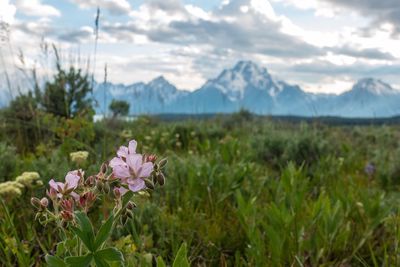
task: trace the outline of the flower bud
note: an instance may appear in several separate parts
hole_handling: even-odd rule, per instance
[[[109,183],[104,183],[104,185],[103,189],[106,194],[108,194],[110,191],[111,190],[110,187]]]
[[[90,191],[83,194],[83,195],[79,197],[79,203],[81,207],[86,207],[86,208],[90,207],[94,203],[96,199],[96,195],[92,192]]]
[[[101,192],[102,190],[103,192],[104,187],[104,183],[102,181],[98,180],[97,179],[96,186],[97,190]]]
[[[153,190],[155,187],[154,188],[154,183],[149,179],[145,178],[147,179],[144,179],[144,180],[146,187]]]
[[[73,220],[73,216],[72,212],[64,210],[60,212],[61,216],[61,219],[62,217],[63,221],[71,221]]]
[[[63,199],[60,204],[62,209],[65,211],[67,211],[72,212],[73,210],[73,200],[67,199]]]
[[[114,188],[113,190],[114,196],[117,200],[118,199],[121,197],[121,193],[119,189],[118,188]]]
[[[96,176],[92,176],[94,175],[90,176],[86,179],[85,184],[85,185],[89,186],[93,186],[94,185],[96,180]]]
[[[106,173],[108,169],[108,165],[106,163],[102,163],[100,170],[101,173],[104,174]]]
[[[160,168],[164,168],[167,164],[168,162],[166,158],[165,158],[161,160],[158,165],[159,165]]]
[[[155,163],[155,162],[157,158],[157,156],[153,154],[149,155],[146,157],[146,162],[150,162]]]
[[[164,174],[160,172],[160,173],[157,174],[156,178],[158,183],[162,186],[165,184],[165,178]]]
[[[47,198],[43,197],[40,201],[41,207],[46,208],[47,208],[47,207],[49,203]]]
[[[134,203],[135,202],[129,201],[127,204],[126,208],[129,210],[132,210],[138,206]]]
[[[31,203],[35,208],[40,209],[41,207],[41,202],[38,198],[34,197],[32,198],[31,199]]]

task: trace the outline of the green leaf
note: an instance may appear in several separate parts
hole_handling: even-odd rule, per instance
[[[100,257],[99,258],[96,254],[94,257],[94,260],[97,267],[110,267],[110,265],[104,260]]]
[[[118,250],[115,248],[110,248],[112,247],[97,251],[95,255],[100,258],[107,261],[114,261],[123,262],[124,260],[123,254]]]
[[[57,245],[56,250],[56,255],[59,256],[63,255],[65,252],[66,251],[65,246],[65,241],[61,242],[60,241]]]
[[[161,256],[158,256],[157,259],[157,267],[166,267],[166,265]]]
[[[45,257],[46,262],[49,267],[65,267],[67,266],[63,260],[56,256],[54,256],[47,254]]]
[[[93,228],[91,223],[89,219],[85,213],[83,212],[77,211],[79,212],[75,212],[75,215],[78,223],[81,229],[84,233],[92,234],[93,236]]]
[[[82,233],[80,236],[77,232],[76,234],[79,236],[86,246],[90,251],[94,251],[94,234],[92,225],[89,219],[85,213],[78,211],[79,212],[75,212],[76,219]]]
[[[92,260],[93,256],[93,254],[91,253],[86,254],[88,255],[80,256],[74,256],[68,257],[65,259],[66,263],[70,266],[77,267],[84,267],[89,266]]]
[[[187,248],[186,243],[182,243],[182,244],[178,251],[174,261],[173,263],[173,267],[190,267],[190,265],[187,258]]]
[[[88,249],[93,252],[93,238],[91,238],[87,235],[80,229],[72,226],[71,229],[74,233],[76,235],[77,235]]]
[[[96,250],[101,247],[101,246],[109,237],[111,233],[114,217],[115,216],[111,215],[106,222],[102,225],[97,234],[94,244],[94,250]]]

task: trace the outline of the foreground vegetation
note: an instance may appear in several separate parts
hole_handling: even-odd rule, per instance
[[[26,123],[15,130],[15,121],[3,113],[0,124],[0,182],[13,181],[24,172],[37,172],[41,178],[31,178],[31,183],[12,191],[1,191],[0,220],[0,266],[43,266],[45,255],[57,253],[56,245],[60,240],[56,227],[44,227],[34,220],[35,211],[30,204],[30,197],[45,194],[45,188],[50,179],[61,181],[69,170],[82,168],[91,173],[98,171],[101,162],[113,157],[117,148],[134,137],[141,144],[139,149],[144,153],[149,152],[167,156],[169,161],[166,171],[167,178],[164,188],[135,196],[136,207],[132,220],[114,230],[108,246],[114,246],[123,253],[126,266],[153,266],[158,256],[171,266],[182,243],[187,245],[187,258],[192,266],[398,266],[400,262],[399,242],[400,238],[399,195],[400,173],[400,131],[398,126],[331,126],[315,123],[273,122],[265,118],[256,118],[244,112],[230,116],[198,121],[163,122],[151,117],[141,117],[131,123],[114,119],[93,123],[83,118],[60,118],[47,114],[37,115],[33,124]],[[89,151],[88,159],[80,161],[71,158],[70,152]],[[101,223],[101,205],[88,214],[96,224]]]

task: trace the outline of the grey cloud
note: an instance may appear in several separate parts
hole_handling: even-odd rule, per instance
[[[21,31],[29,35],[39,37],[52,35],[56,33],[56,29],[52,26],[48,24],[50,23],[44,22],[39,21],[37,22],[21,22],[12,26],[16,29]]]
[[[379,26],[381,23],[389,22],[393,24],[395,28],[395,34],[400,34],[400,0],[319,0],[343,7],[348,8],[355,10],[361,14],[365,16],[370,17],[374,19],[370,26],[373,27]]]
[[[180,12],[185,12],[182,1],[178,0],[151,0],[149,1],[148,2],[148,6],[153,10],[158,10],[156,9],[162,10],[167,13],[172,14]]]
[[[163,42],[193,44],[207,44],[215,47],[232,49],[237,51],[258,53],[273,56],[298,58],[319,55],[323,52],[318,48],[308,44],[294,37],[284,34],[279,31],[279,25],[275,23],[262,22],[255,18],[251,18],[247,25],[240,21],[232,23],[224,21],[216,22],[201,20],[195,22],[191,21],[177,22],[171,23],[167,29],[160,29],[154,30],[148,33],[150,38],[154,41]]]
[[[367,49],[360,49],[354,48],[350,46],[344,46],[340,47],[328,49],[326,50],[331,51],[337,54],[351,56],[357,58],[373,59],[382,60],[392,60],[396,59],[393,55],[389,53],[383,52],[378,49],[371,48]]]
[[[315,61],[317,62],[302,64],[297,64],[290,67],[289,66],[289,70],[299,73],[321,74],[326,75],[347,75],[360,77],[369,76],[384,76],[397,75],[400,71],[400,64],[386,65],[367,65],[360,62],[350,65],[336,65],[332,63],[325,61]]]
[[[270,20],[256,12],[245,14],[236,9],[236,21],[228,21],[224,19],[216,21],[211,21],[200,19],[194,19],[176,4],[173,9],[170,7],[169,12],[179,12],[188,19],[181,21],[173,21],[166,25],[155,28],[147,29],[140,29],[133,24],[108,26],[102,29],[108,33],[113,34],[119,31],[122,31],[147,35],[150,40],[161,43],[166,43],[182,45],[189,45],[193,44],[208,45],[215,47],[226,49],[231,49],[237,51],[255,53],[290,58],[302,58],[324,54],[323,50],[304,42],[297,38],[280,32],[281,24]],[[162,1],[152,1],[148,8],[159,8],[163,6]],[[232,7],[228,5],[226,11],[220,10],[216,13],[233,15]]]
[[[81,43],[90,39],[91,38],[93,38],[93,33],[87,29],[82,29],[82,28],[77,30],[66,32],[58,36],[58,37],[60,40],[72,43]]]

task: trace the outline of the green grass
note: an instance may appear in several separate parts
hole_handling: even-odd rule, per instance
[[[62,179],[67,171],[76,167],[68,158],[69,152],[83,149],[90,152],[89,161],[85,167],[87,174],[95,173],[100,164],[114,155],[116,149],[132,137],[139,142],[139,151],[168,157],[167,180],[165,187],[159,188],[150,196],[138,196],[134,220],[113,232],[113,244],[124,252],[128,266],[151,266],[151,262],[157,260],[172,265],[181,245],[187,243],[187,253],[191,266],[400,266],[399,251],[400,229],[399,205],[400,165],[400,126],[330,126],[314,123],[273,122],[265,118],[249,119],[235,115],[231,117],[179,122],[162,122],[144,117],[132,123],[111,121],[95,123],[61,122],[51,128],[51,137],[43,138],[29,151],[22,149],[24,143],[1,134],[0,159],[8,165],[2,165],[1,181],[9,180],[23,171],[38,171],[45,183],[52,178]],[[44,254],[55,251],[54,245],[59,241],[53,226],[44,228],[34,221],[34,214],[29,204],[30,194],[44,194],[44,187],[34,192],[27,192],[22,198],[4,202],[0,209],[0,266],[44,266]],[[377,170],[372,177],[363,172],[367,162],[373,162]]]

